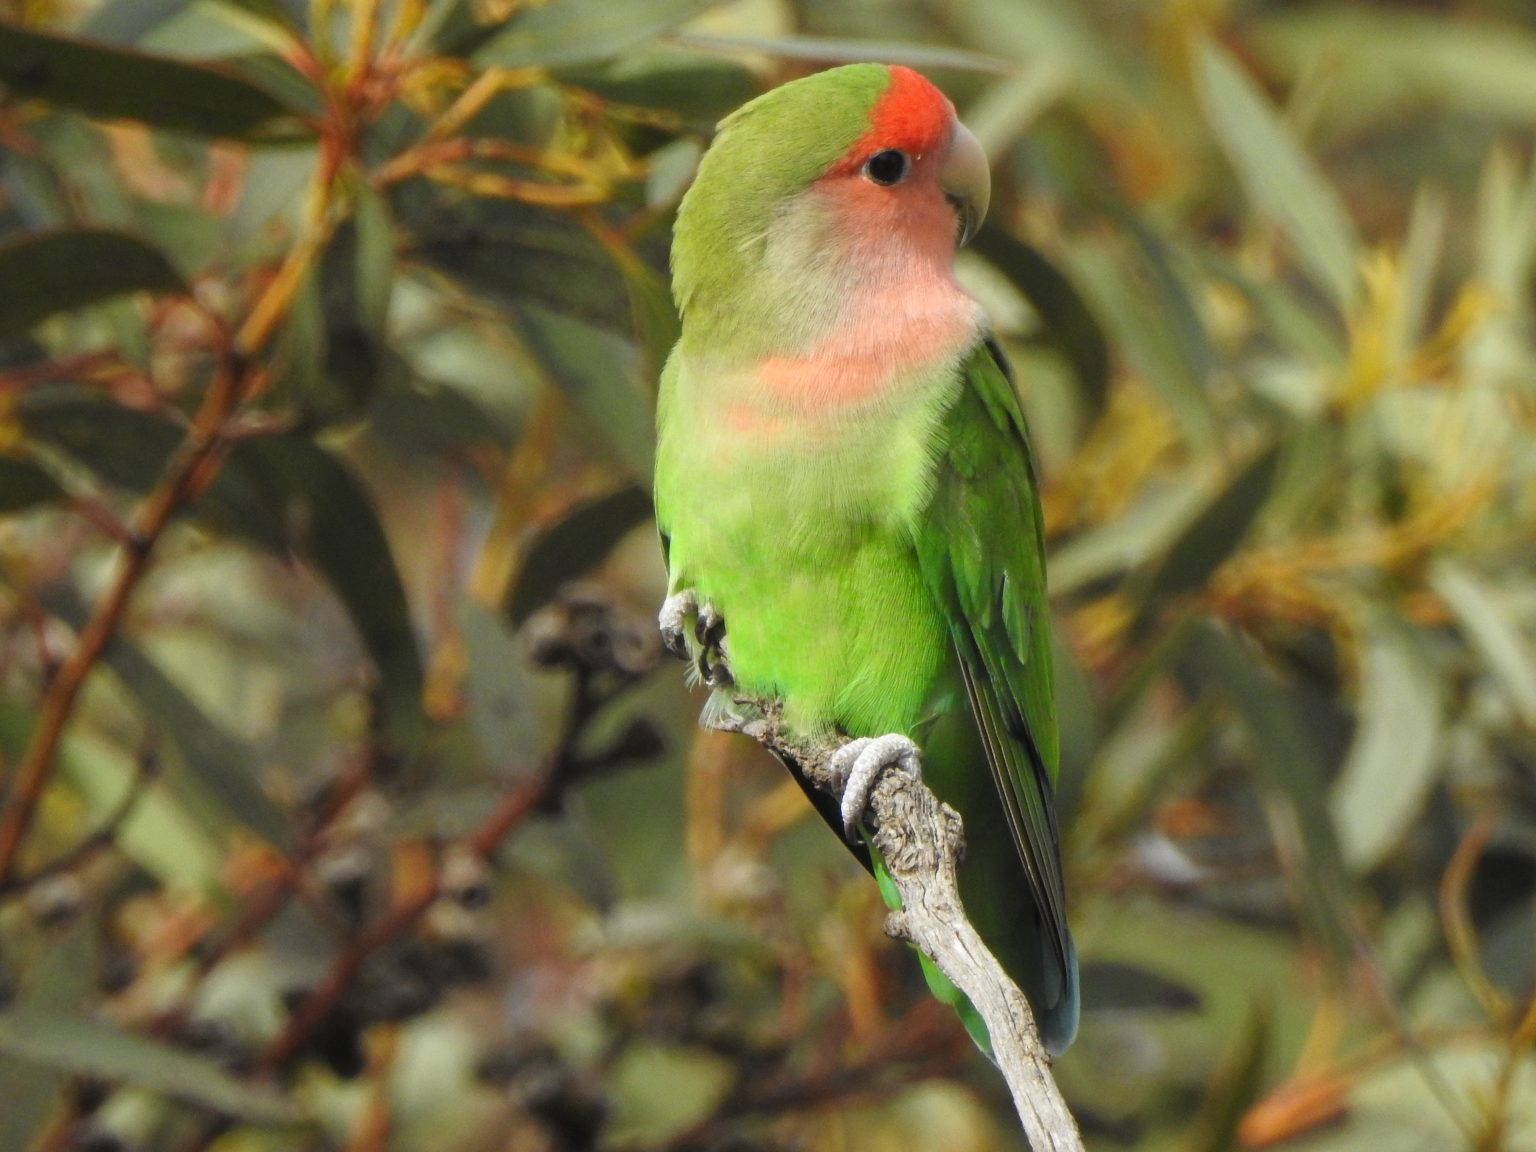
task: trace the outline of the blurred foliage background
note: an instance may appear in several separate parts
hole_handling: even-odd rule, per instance
[[[1066,759],[1061,800],[1073,921],[1085,962],[1084,1028],[1057,1072],[1094,1149],[1505,1150],[1536,1149],[1536,574],[1536,279],[1536,12],[1521,0],[1357,4],[1235,0],[0,0],[0,1151],[954,1150],[1020,1147],[1000,1081],[881,931],[878,894],[772,761],[744,742],[696,732],[698,705],[652,635],[663,582],[647,501],[653,376],[675,330],[664,263],[670,217],[716,118],[773,82],[847,58],[909,62],[949,91],[994,160],[993,220],[961,265],[1016,361],[1043,468]]]

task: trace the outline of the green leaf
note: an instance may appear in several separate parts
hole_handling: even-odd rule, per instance
[[[1356,733],[1332,792],[1330,808],[1346,862],[1359,873],[1380,866],[1416,818],[1431,791],[1441,765],[1442,696],[1438,675],[1413,632],[1383,616],[1373,620],[1366,637]]]
[[[615,248],[609,251],[620,271],[629,294],[634,328],[645,356],[645,374],[650,382],[658,381],[667,358],[681,334],[681,323],[667,281],[628,248]]]
[[[325,112],[325,96],[300,72],[291,63],[276,52],[252,52],[244,54],[227,56],[219,61],[220,66],[269,94],[293,114],[313,119],[323,116]]]
[[[1048,559],[1049,585],[1053,596],[1070,593],[1118,575],[1167,549],[1198,512],[1204,501],[1199,487],[1187,484],[1150,490],[1115,520],[1093,526],[1054,550]]]
[[[1188,1012],[1198,1010],[1201,1003],[1200,993],[1188,985],[1155,970],[1118,960],[1086,960],[1081,967],[1081,990],[1084,1002],[1096,1012]]]
[[[406,595],[385,536],[367,492],[343,464],[311,440],[295,433],[237,442],[220,473],[192,511],[200,521],[285,556],[296,553],[311,562],[344,604],[379,674],[385,728],[401,752],[415,749],[423,732],[422,693],[424,674]],[[20,405],[17,414],[30,434],[60,446],[110,483],[141,493],[153,486],[182,436],[176,428],[158,417],[90,399],[50,398]]]
[[[0,294],[0,337],[20,334],[47,317],[139,291],[185,294],[189,288],[163,253],[128,234],[107,230],[81,229],[29,235],[0,244],[0,283],[6,287]]]
[[[1436,561],[1430,575],[1430,584],[1445,603],[1472,647],[1478,652],[1502,685],[1526,726],[1536,727],[1536,655],[1523,637],[1520,627],[1494,590],[1468,568],[1449,560]]]
[[[472,0],[428,0],[425,13],[412,39],[438,54],[463,57],[472,54],[500,31],[500,27],[487,18],[488,13],[478,12]]]
[[[270,1091],[249,1086],[220,1070],[209,1060],[78,1015],[44,1009],[16,1008],[0,1013],[0,1053],[44,1067],[131,1086],[201,1106],[224,1115],[259,1124],[294,1124],[304,1119],[298,1107]]]
[[[248,828],[279,848],[289,847],[294,833],[284,813],[264,793],[258,783],[260,765],[248,747],[219,726],[138,647],[120,639],[108,649],[104,660],[140,702],[153,731],[175,743],[182,764],[166,773],[167,787],[193,815],[211,799],[225,818]]]
[[[188,7],[194,0],[109,0],[91,12],[79,29],[80,37],[87,40],[125,44],[135,43],[159,26]]]
[[[506,606],[507,615],[514,625],[521,625],[534,611],[550,601],[561,585],[586,573],[604,558],[621,536],[653,515],[650,497],[644,489],[631,485],[605,496],[579,505],[535,540],[524,557],[519,578]]]
[[[16,512],[50,501],[64,498],[65,494],[50,474],[32,461],[0,453],[0,513]]]
[[[1218,441],[1217,427],[1206,388],[1214,357],[1201,318],[1164,242],[1126,211],[1118,217],[1134,244],[1128,249],[1100,242],[1084,241],[1067,253],[1076,280],[1111,334],[1112,342],[1133,365],[1138,375],[1154,388],[1194,447],[1202,454],[1212,454]]]
[[[301,363],[292,400],[311,421],[330,422],[355,416],[371,401],[392,361],[385,330],[394,275],[394,254],[390,218],[382,196],[369,188],[359,188],[352,216],[336,228],[320,260],[316,296],[305,299],[291,317],[296,329],[285,333]]]
[[[1146,603],[1152,610],[1177,597],[1203,589],[1216,570],[1237,550],[1264,506],[1273,486],[1279,458],[1279,448],[1273,446],[1260,454],[1232,478],[1231,482],[1202,510],[1174,542],[1152,578],[1147,591]]]
[[[191,63],[129,49],[95,44],[27,29],[0,20],[0,81],[15,98],[42,100],[100,118],[137,120],[159,128],[207,136],[249,139],[269,136],[281,127],[291,137],[293,111],[267,92],[218,65]]]
[[[612,102],[648,108],[664,108],[679,112],[701,127],[709,127],[729,112],[759,94],[761,83],[748,68],[731,61],[675,49],[647,47],[630,51],[602,63],[561,68],[558,78],[564,83],[589,90]]]
[[[944,69],[1008,76],[1018,72],[1018,65],[1010,60],[963,49],[891,40],[870,40],[809,36],[730,36],[687,32],[671,37],[676,43],[708,51],[733,51],[768,54],[787,59],[797,59],[829,64],[875,60],[887,63],[903,64],[917,69]]]
[[[485,759],[501,776],[524,770],[533,761],[538,743],[538,723],[532,709],[532,692],[523,649],[500,619],[466,598],[458,606],[458,626],[465,645],[467,660],[466,684],[469,706],[468,723]]]
[[[309,559],[344,604],[377,670],[385,730],[399,752],[414,752],[425,730],[422,703],[424,672],[408,601],[386,537],[367,492],[343,463],[305,436],[286,435],[245,441],[235,448],[225,468],[198,507],[198,513],[228,530]]]
[[[539,6],[521,8],[506,28],[487,42],[474,54],[479,63],[504,67],[560,67],[605,60],[688,21],[712,5],[715,0],[627,0],[622,4],[607,0],[552,0]]]
[[[210,838],[163,781],[147,784],[114,834],[114,842],[127,858],[162,881],[211,895],[223,890],[219,878],[221,856]],[[130,751],[83,726],[71,726],[65,733],[57,761],[55,779],[78,798],[85,814],[97,827],[119,809],[136,776],[138,751]],[[23,708],[19,703],[0,696],[0,748],[13,763],[29,745],[35,728],[35,708]]]
[[[30,1007],[68,1010],[96,993],[103,941],[91,917],[82,917],[62,932],[50,933],[44,949],[26,950],[31,954],[6,976],[17,979],[17,1001]],[[62,1073],[27,1061],[0,1056],[0,1149],[27,1149],[56,1104],[55,1096],[65,1079]],[[18,956],[8,948],[5,958],[14,965]],[[20,939],[8,936],[8,943],[21,944]]]
[[[687,1129],[704,1121],[725,1099],[738,1075],[728,1060],[708,1049],[644,1040],[628,1044],[614,1063],[611,1074],[613,1142],[621,1146],[663,1146]]]
[[[1340,964],[1349,956],[1348,932],[1349,885],[1338,840],[1328,813],[1320,757],[1305,719],[1309,711],[1293,694],[1291,688],[1258,664],[1253,648],[1230,631],[1209,621],[1195,628],[1180,661],[1186,674],[1223,700],[1243,722],[1260,783],[1271,796],[1282,803],[1286,818],[1271,820],[1282,858],[1296,863],[1302,888],[1298,904],[1320,941]]]
[[[528,304],[519,310],[522,331],[528,344],[558,384],[597,427],[618,459],[638,478],[651,474],[654,420],[651,392],[643,376],[643,361],[630,344],[596,325]]]
[[[1386,118],[1422,117],[1426,105],[1525,126],[1536,123],[1536,31],[1513,20],[1445,19],[1436,13],[1388,5],[1273,7],[1253,21],[1251,41],[1263,57],[1289,75],[1324,77],[1318,112],[1339,131],[1357,131]]]
[[[259,765],[247,747],[218,726],[141,648],[120,636],[105,650],[104,661],[140,703],[151,731],[170,740],[179,752],[181,764],[166,774],[168,788],[192,815],[213,805],[223,826],[233,823],[249,828],[276,846],[287,847],[292,829],[284,815],[257,785]],[[88,611],[72,592],[43,590],[43,605],[78,631],[85,623]]]
[[[1264,1074],[1269,1045],[1269,1009],[1261,1003],[1251,1013],[1249,1021],[1233,1052],[1217,1072],[1193,1127],[1195,1135],[1188,1147],[1194,1152],[1225,1152],[1239,1145],[1238,1132],[1243,1116],[1257,1100],[1264,1085]]]
[[[467,221],[466,228],[444,228],[422,236],[408,254],[430,264],[471,291],[505,307],[531,301],[587,318],[619,324],[627,314],[627,297],[609,254],[585,230],[554,214],[512,209],[507,220]],[[442,218],[434,203],[422,216]],[[410,228],[411,220],[406,212],[399,213]]]
[[[1198,91],[1207,120],[1255,206],[1286,235],[1304,266],[1329,293],[1341,311],[1348,311],[1359,291],[1360,240],[1339,199],[1263,95],[1259,88],[1221,48],[1208,40],[1200,45],[1197,60]]]
[[[1069,279],[1035,249],[999,228],[987,227],[974,239],[974,248],[1007,276],[1031,304],[1044,326],[1044,338],[1068,360],[1083,387],[1088,403],[1087,418],[1092,419],[1102,408],[1109,382],[1110,358],[1108,344],[1096,319]]]
[[[249,13],[263,20],[290,30],[298,29],[300,22],[294,13],[302,13],[308,0],[267,0],[216,0],[229,8]]]

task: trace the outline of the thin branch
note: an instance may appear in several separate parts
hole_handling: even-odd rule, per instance
[[[23,876],[11,876],[0,880],[0,901],[28,890],[49,879],[77,869],[98,852],[113,844],[118,833],[144,795],[147,785],[154,779],[159,767],[159,759],[155,747],[151,746],[140,752],[134,774],[123,794],[107,817],[91,832],[65,852]]]
[[[0,883],[9,875],[48,776],[65,727],[84,683],[116,632],[131,597],[148,565],[153,549],[179,508],[210,480],[226,446],[219,430],[238,400],[245,377],[245,361],[226,355],[182,444],[142,506],[127,540],[119,546],[119,560],[113,580],[96,604],[73,649],[49,682],[30,742],[14,774],[0,814]]]
[[[902,908],[887,918],[887,933],[915,944],[965,994],[986,1024],[996,1063],[1006,1079],[1026,1136],[1035,1152],[1082,1152],[1083,1146],[1076,1124],[1052,1076],[1050,1063],[1026,998],[1004,972],[965,915],[958,889],[957,864],[964,846],[960,816],[939,801],[917,777],[891,771],[880,778],[869,803],[874,842],[901,897]],[[779,756],[820,790],[839,797],[841,788],[829,764],[842,742],[813,742],[788,731],[780,719],[780,702],[738,696],[736,714],[715,719],[714,726],[746,734]]]

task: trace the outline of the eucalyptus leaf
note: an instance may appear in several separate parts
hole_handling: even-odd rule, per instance
[[[219,857],[212,840],[165,785],[151,782],[144,788],[112,838],[125,857],[164,883],[175,883],[189,890],[211,893],[217,889]],[[56,760],[56,777],[79,799],[89,819],[100,823],[119,810],[129,788],[134,787],[137,754],[90,732],[66,732]],[[35,728],[35,709],[23,709],[6,698],[0,698],[0,750],[14,763],[30,744]]]
[[[237,442],[219,473],[192,511],[209,527],[250,540],[282,556],[297,555],[309,559],[344,604],[379,673],[385,727],[400,752],[415,750],[425,730],[422,703],[424,672],[409,606],[390,548],[369,496],[351,472],[336,458],[307,437],[291,433]],[[153,486],[182,436],[174,426],[159,417],[91,399],[49,396],[24,405],[19,414],[27,431],[66,450],[110,482],[140,493]]]
[[[126,233],[97,229],[79,229],[26,235],[0,243],[0,283],[6,287],[0,295],[0,337],[17,335],[52,315],[89,306],[133,292],[184,294],[189,290],[170,260],[161,251]]]
[[[1166,404],[1180,428],[1202,455],[1214,454],[1217,440],[1216,424],[1206,387],[1213,360],[1208,338],[1183,281],[1170,263],[1166,243],[1124,212],[1119,219],[1134,241],[1130,245],[1090,242],[1075,246],[1067,255],[1074,278],[1120,352]]]
[[[92,11],[80,27],[81,38],[127,45],[135,43],[158,26],[187,8],[195,0],[107,0]]]
[[[173,742],[180,754],[180,764],[167,774],[169,789],[191,814],[214,808],[218,817],[203,824],[218,824],[221,832],[232,826],[248,828],[276,846],[286,849],[293,836],[285,816],[259,787],[257,760],[245,745],[217,724],[136,644],[120,636],[107,648],[103,659],[139,702],[152,732]],[[78,631],[86,624],[87,608],[72,594],[61,590],[44,592],[44,605]]]
[[[629,323],[629,302],[622,278],[616,275],[611,257],[586,231],[556,214],[510,209],[504,219],[490,213],[485,220],[467,220],[462,228],[432,207],[429,228],[404,254],[430,265],[463,285],[467,289],[503,307],[532,303],[612,325]],[[403,210],[398,213],[407,222],[412,213]]]
[[[479,63],[509,68],[569,66],[612,58],[642,42],[682,24],[710,7],[714,0],[625,0],[624,4],[605,0],[550,0],[545,4],[520,8],[504,30],[491,38],[474,54]]]
[[[303,26],[303,15],[310,0],[214,0],[234,10],[250,14],[287,30],[296,30]]]
[[[1203,589],[1213,574],[1239,547],[1262,510],[1273,486],[1279,459],[1279,449],[1272,446],[1259,454],[1232,477],[1174,542],[1152,577],[1147,592],[1147,605],[1155,607],[1178,597]]]
[[[1185,1012],[1200,1008],[1201,997],[1198,991],[1162,973],[1126,962],[1114,960],[1090,960],[1081,965],[1080,984],[1085,1007],[1090,1011]]]
[[[559,385],[601,432],[613,454],[637,477],[651,475],[654,418],[649,383],[644,380],[644,363],[632,345],[596,325],[531,304],[519,309],[521,328],[529,345]]]
[[[741,51],[830,64],[871,61],[905,65],[921,69],[944,69],[1007,76],[1017,72],[1017,66],[1009,60],[963,49],[891,40],[862,40],[804,35],[784,36],[721,35],[688,32],[671,37],[675,43],[712,51]]]
[[[1101,411],[1109,387],[1110,351],[1102,328],[1070,280],[1037,250],[997,227],[987,227],[976,238],[973,246],[1007,276],[1031,304],[1044,326],[1044,339],[1067,359],[1083,388],[1090,420]]]
[[[101,118],[137,120],[159,128],[207,136],[246,139],[295,134],[294,111],[263,90],[217,64],[199,64],[32,30],[0,20],[0,83],[16,98],[41,100]]]
[[[1303,264],[1332,297],[1341,311],[1348,312],[1359,292],[1360,242],[1352,223],[1337,196],[1255,84],[1229,55],[1212,41],[1203,41],[1196,52],[1198,90],[1207,120],[1255,206],[1285,233]]]
[[[521,625],[532,613],[552,599],[561,585],[586,573],[606,555],[622,535],[654,514],[649,495],[638,486],[629,486],[577,506],[533,540],[521,564],[521,573],[509,598],[506,611],[513,625]]]
[[[1426,106],[1453,109],[1472,116],[1493,118],[1512,125],[1536,125],[1536,31],[1511,19],[1446,20],[1431,12],[1400,6],[1355,4],[1272,8],[1253,26],[1253,43],[1263,58],[1287,75],[1299,78],[1311,70],[1328,76],[1321,100],[1323,113],[1336,131],[1358,131],[1374,122],[1421,117]]]
[[[643,46],[601,63],[566,67],[559,70],[562,82],[583,88],[617,103],[647,108],[663,108],[677,111],[702,127],[708,127],[759,93],[762,87],[755,74],[742,65],[700,53]]]
[[[1188,676],[1226,702],[1246,727],[1254,765],[1265,791],[1280,802],[1285,817],[1272,821],[1284,858],[1295,862],[1302,886],[1300,903],[1318,938],[1339,964],[1350,954],[1348,918],[1350,885],[1336,831],[1329,819],[1320,753],[1302,707],[1278,678],[1258,664],[1253,648],[1227,629],[1209,621],[1192,632],[1180,661]]]
[[[539,729],[533,711],[534,701],[525,652],[498,617],[466,598],[458,604],[457,621],[467,654],[466,688],[469,699],[469,723],[484,758],[503,776],[525,771],[535,758]]]
[[[1269,1047],[1269,1010],[1265,1005],[1254,1008],[1247,1025],[1231,1053],[1211,1083],[1194,1128],[1195,1136],[1188,1146],[1192,1152],[1225,1152],[1239,1145],[1239,1127],[1244,1116],[1257,1100],[1264,1085],[1264,1074]]]
[[[62,499],[65,494],[56,481],[48,472],[32,461],[0,453],[0,514],[24,510],[46,502]]]
[[[1449,558],[1436,563],[1430,575],[1430,583],[1451,612],[1470,643],[1481,655],[1497,678],[1526,725],[1536,728],[1536,654],[1496,592],[1479,576],[1465,566]]]
[[[0,1053],[42,1067],[128,1085],[198,1105],[224,1115],[259,1124],[293,1124],[304,1118],[300,1108],[269,1090],[255,1088],[220,1070],[211,1060],[122,1030],[85,1016],[62,1011],[19,1007],[0,1012]]]
[[[1378,617],[1368,631],[1363,651],[1361,691],[1355,737],[1331,792],[1330,808],[1347,865],[1357,871],[1367,871],[1381,864],[1403,836],[1426,801],[1441,768],[1442,695],[1438,673],[1428,659],[1421,643],[1402,626]]]

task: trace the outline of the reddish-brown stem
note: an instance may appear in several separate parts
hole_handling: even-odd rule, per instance
[[[335,1007],[370,954],[411,930],[440,894],[438,877],[434,875],[432,882],[424,885],[348,945],[319,984],[313,988],[292,1014],[283,1030],[263,1052],[257,1066],[261,1072],[274,1072],[290,1061],[313,1031]],[[484,858],[492,854],[509,833],[521,824],[548,794],[559,773],[558,763],[549,771],[509,792],[466,841],[467,847]]]
[[[8,878],[54,760],[65,727],[85,681],[115,633],[158,540],[204,469],[216,467],[224,445],[219,430],[237,402],[244,366],[227,356],[205,397],[192,426],[161,479],[142,506],[127,540],[119,548],[118,569],[108,588],[96,604],[73,649],[47,685],[32,738],[13,775],[0,816],[0,885]]]

